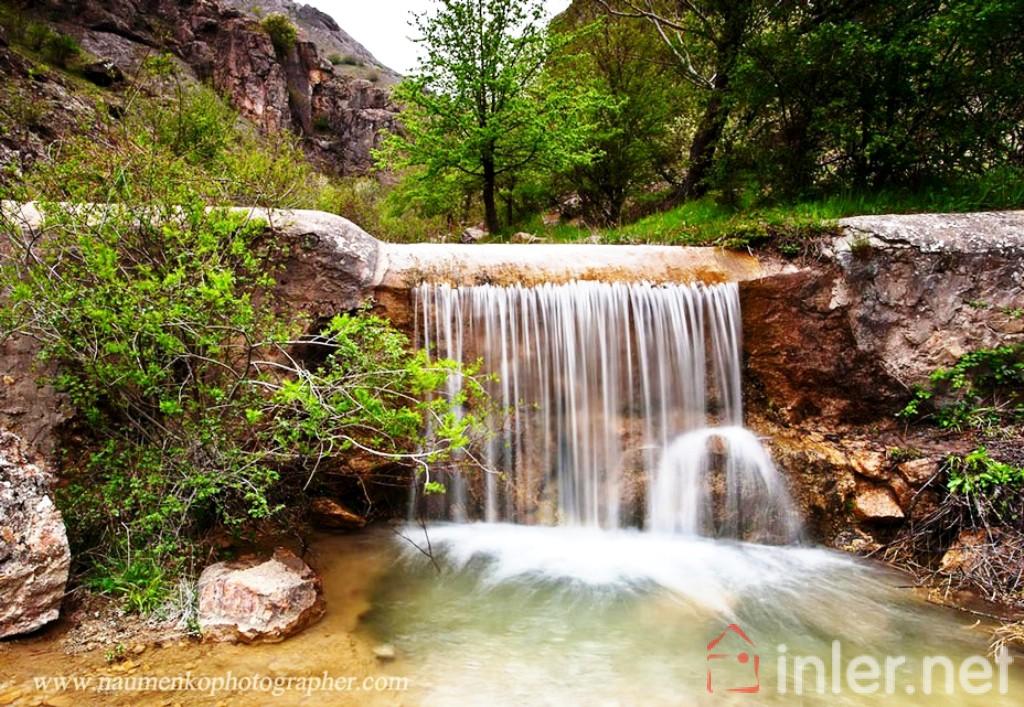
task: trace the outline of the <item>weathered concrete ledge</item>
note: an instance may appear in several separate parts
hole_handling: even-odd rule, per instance
[[[561,283],[576,280],[675,282],[699,282],[712,283],[753,279],[767,274],[758,259],[748,254],[707,247],[547,244],[384,244],[381,249],[386,266],[379,286],[395,289],[406,289],[426,280],[456,285]]]
[[[342,299],[349,302],[378,288],[393,290],[409,289],[425,279],[459,285],[560,283],[578,279],[586,280],[714,283],[755,279],[769,274],[767,268],[753,255],[712,247],[650,246],[559,244],[401,244],[381,242],[347,219],[320,211],[234,207],[229,211],[268,222],[275,232],[292,239],[307,260],[315,264],[317,269],[303,268],[301,273],[285,273],[285,284],[301,279],[306,293],[336,304]],[[24,228],[40,228],[46,219],[40,204],[2,202],[0,209],[3,214]],[[105,204],[60,205],[99,220],[124,206]]]

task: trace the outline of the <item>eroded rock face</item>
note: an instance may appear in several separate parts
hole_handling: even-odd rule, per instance
[[[48,473],[27,459],[20,440],[5,430],[0,430],[0,639],[35,631],[58,618],[69,574],[70,552],[64,522],[49,494],[52,479]]]
[[[320,577],[291,551],[279,548],[269,560],[254,558],[214,564],[204,570],[199,581],[199,612],[198,619],[204,640],[230,642],[279,642],[313,624],[323,616],[325,608]]]
[[[837,283],[836,302],[848,301],[851,328],[859,347],[875,355],[890,377],[905,387],[921,382],[937,367],[948,365],[969,350],[1024,340],[1024,319],[1011,313],[1024,302],[1024,211],[965,214],[930,214],[860,217],[841,220],[844,235],[835,241],[833,255],[843,275]]]
[[[938,502],[943,492],[940,461],[950,453],[966,453],[973,443],[935,430],[917,429],[909,441],[893,416],[907,401],[912,385],[924,382],[935,368],[951,364],[966,351],[1024,341],[1024,321],[1018,310],[1024,301],[1024,211],[1002,213],[857,217],[840,221],[841,233],[826,244],[817,260],[796,269],[741,283],[746,362],[745,395],[753,426],[771,438],[777,464],[789,480],[816,539],[843,547],[851,530],[860,534],[856,543],[866,548],[885,542],[903,519],[924,517]],[[917,458],[889,454],[910,447]]]
[[[823,250],[821,261],[798,270],[741,283],[748,391],[753,402],[773,409],[790,421],[818,418],[858,422],[890,417],[908,397],[909,387],[926,379],[936,367],[948,365],[969,350],[1024,340],[1024,318],[1014,313],[1024,299],[1024,211],[977,214],[870,216],[841,220],[841,233]]]
[[[78,37],[85,49],[118,72],[133,76],[142,60],[157,51],[168,51],[180,60],[179,66],[199,80],[208,81],[229,99],[244,117],[266,131],[292,130],[307,138],[303,144],[312,159],[323,169],[344,174],[364,173],[373,167],[371,150],[378,146],[383,131],[397,129],[398,108],[391,103],[387,86],[346,74],[326,58],[332,49],[318,46],[307,39],[321,40],[334,34],[300,29],[300,42],[280,56],[253,16],[214,1],[176,2],[172,0],[85,0],[61,27]],[[66,8],[55,0],[47,0],[47,6],[66,15]],[[391,75],[384,68],[377,73]]]

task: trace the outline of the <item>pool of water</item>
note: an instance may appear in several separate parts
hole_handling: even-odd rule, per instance
[[[61,625],[32,638],[0,644],[0,702],[21,705],[200,705],[285,706],[607,705],[842,704],[1018,705],[1024,703],[1023,657],[1007,669],[1006,693],[999,692],[998,666],[987,656],[987,633],[970,615],[933,606],[917,598],[902,575],[839,553],[812,548],[776,547],[649,533],[495,524],[446,524],[400,531],[381,526],[353,536],[316,536],[306,558],[323,576],[328,613],[320,622],[281,644],[251,646],[181,643],[149,648],[126,664],[106,664],[102,649],[74,656],[63,653]],[[216,690],[169,691],[144,688],[100,693],[91,688],[40,691],[32,686],[38,676],[116,677],[184,676],[210,679],[257,676],[279,682],[327,675],[351,677],[350,688],[305,690],[300,682],[281,690],[249,690],[229,686]],[[844,679],[850,663],[860,655],[879,663],[878,689],[870,694],[859,693]],[[988,693],[973,695],[962,689],[959,670],[982,671],[981,660],[993,670]],[[931,694],[923,698],[925,657],[944,657],[954,668],[953,690],[947,694],[943,665],[932,668]],[[905,659],[892,670],[892,694],[885,694],[884,657]],[[820,691],[814,664],[796,671],[796,661],[822,661]],[[394,648],[394,660],[379,660],[374,654],[386,643]],[[756,688],[758,692],[729,692],[730,688]]]
[[[774,547],[650,533],[496,524],[451,524],[405,530],[405,539],[392,538],[396,560],[376,581],[362,627],[374,640],[393,643],[418,703],[434,705],[672,705],[736,703],[785,704],[949,704],[1019,705],[1024,699],[1020,661],[1003,669],[989,653],[985,632],[969,615],[932,606],[915,596],[902,575],[836,552],[804,547]]]

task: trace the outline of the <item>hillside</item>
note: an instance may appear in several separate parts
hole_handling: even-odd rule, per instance
[[[368,173],[372,168],[371,150],[377,145],[381,132],[395,126],[397,112],[385,87],[352,75],[348,67],[332,63],[333,49],[322,49],[301,27],[296,41],[278,48],[254,16],[215,2],[190,3],[102,0],[84,0],[69,14],[65,3],[52,1],[28,5],[8,4],[0,6],[8,47],[0,65],[9,94],[21,84],[31,89],[19,95],[38,112],[53,92],[58,113],[73,109],[79,94],[101,88],[103,101],[117,111],[124,101],[125,87],[133,84],[144,64],[163,54],[170,58],[185,82],[209,84],[240,113],[265,133],[288,131],[300,136],[303,149],[317,167],[331,174],[347,175]],[[25,120],[8,100],[7,119],[15,127],[3,137],[4,150],[37,152],[66,127],[64,122]],[[73,53],[61,59],[47,55],[49,36],[71,37]]]

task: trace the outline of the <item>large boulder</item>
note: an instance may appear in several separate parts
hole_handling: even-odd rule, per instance
[[[254,643],[259,642],[279,642],[313,624],[323,616],[325,608],[320,577],[293,552],[278,548],[269,560],[251,558],[214,564],[204,570],[198,584],[199,597],[198,620],[204,640],[213,641]]]
[[[70,553],[66,531],[61,515],[49,495],[52,479],[50,474],[28,460],[20,440],[10,432],[0,429],[0,599],[0,639],[31,632],[58,618],[69,574]]]
[[[275,233],[290,246],[290,254],[285,258],[282,271],[277,274],[279,293],[292,311],[304,313],[313,319],[326,318],[357,308],[363,304],[381,278],[384,262],[380,242],[351,221],[325,212],[302,210],[271,210],[253,209],[252,214],[269,222]]]

